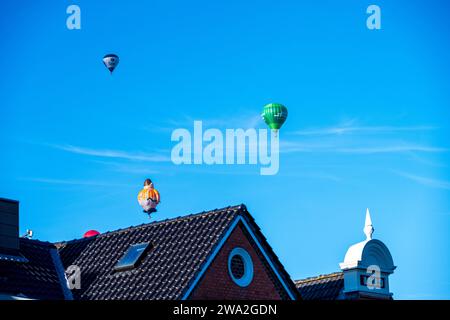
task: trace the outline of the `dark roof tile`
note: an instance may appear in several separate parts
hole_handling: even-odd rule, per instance
[[[15,295],[25,295],[31,298],[42,299],[58,299],[71,298],[84,300],[125,299],[135,300],[154,299],[180,299],[199,273],[202,266],[233,222],[238,216],[242,216],[275,265],[284,281],[293,293],[297,294],[294,284],[244,205],[240,205],[151,223],[109,232],[92,237],[53,244],[27,239],[20,240],[22,254],[28,259],[29,263],[23,263],[8,261],[0,261],[0,292]],[[134,269],[118,272],[113,271],[114,266],[132,244],[150,241],[153,246]],[[71,265],[77,265],[81,271],[81,289],[69,291],[65,286],[64,271]]]
[[[106,233],[90,238],[71,241],[57,244],[58,249],[65,268],[71,265],[77,265],[81,270],[81,289],[72,291],[76,299],[179,299],[186,288],[234,218],[245,211],[243,206],[236,206],[213,211],[150,223]],[[114,272],[113,267],[131,245],[140,242],[150,241],[154,246],[135,269],[119,272]]]
[[[57,256],[56,247],[51,243],[21,238],[20,241],[20,254],[29,261],[24,263],[7,261],[0,261],[0,292],[3,294],[9,294],[15,296],[24,296],[28,298],[35,299],[53,300],[65,298],[61,281],[63,270],[58,268],[55,264],[54,259],[58,259]]]
[[[295,284],[300,293],[302,299],[307,300],[335,300],[339,299],[343,289],[344,285],[344,278],[342,272],[337,272],[330,274],[326,275],[322,275],[301,280],[296,280]]]

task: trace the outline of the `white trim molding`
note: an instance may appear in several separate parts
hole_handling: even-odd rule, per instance
[[[247,287],[252,281],[254,272],[252,259],[249,253],[244,249],[240,247],[235,247],[230,253],[228,259],[228,271],[231,278],[238,286],[243,287]],[[235,277],[232,271],[232,265],[231,267],[232,260],[235,256],[239,256],[242,259],[244,271],[243,275],[239,278]]]
[[[231,224],[227,231],[223,236],[210,255],[207,260],[203,265],[200,271],[195,278],[183,295],[181,300],[187,300],[190,295],[202,277],[208,269],[214,259],[227,240],[240,221],[243,224],[247,232],[248,232],[266,260],[274,273],[291,299],[296,301],[296,295],[291,291],[289,287],[283,279],[275,266],[273,262],[265,251],[260,242],[257,238],[247,222],[243,217],[244,216],[238,215]]]

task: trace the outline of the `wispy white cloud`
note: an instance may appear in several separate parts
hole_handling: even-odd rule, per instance
[[[431,159],[429,159],[430,157],[421,154],[415,153],[411,153],[407,156],[409,156],[410,160],[414,160],[415,162],[429,166],[436,167],[447,167],[447,163],[446,163],[444,158],[440,158],[434,157]]]
[[[132,185],[122,184],[117,184],[108,182],[96,181],[85,180],[63,179],[46,178],[36,177],[29,177],[25,178],[20,178],[17,180],[32,182],[49,184],[68,185],[90,186],[107,187],[132,187]]]
[[[110,169],[111,171],[123,173],[143,175],[150,174],[159,174],[164,171],[160,169],[156,169],[153,167],[149,167],[148,165],[144,165],[133,163],[121,163],[108,161],[96,160],[92,160],[92,162],[97,163]]]
[[[142,127],[141,130],[152,133],[157,133],[162,134],[160,133],[169,134],[173,131],[176,127],[169,125],[163,126],[165,125],[146,125]]]
[[[437,127],[429,125],[397,126],[390,126],[380,125],[370,126],[363,124],[356,118],[351,118],[332,126],[302,129],[294,132],[286,132],[287,139],[281,142],[281,152],[288,153],[295,153],[300,152],[309,153],[313,152],[347,154],[375,154],[406,153],[413,155],[416,153],[435,153],[448,151],[446,148],[428,145],[417,141],[417,134],[421,134],[424,132],[438,129]],[[293,136],[299,137],[293,140]]]
[[[76,154],[99,157],[110,158],[117,158],[122,159],[139,161],[156,162],[165,162],[170,161],[170,157],[165,155],[160,154],[136,153],[118,150],[98,149],[88,148],[70,145],[50,145],[51,147],[68,152]]]
[[[349,154],[371,154],[394,153],[435,153],[448,151],[442,147],[438,147],[416,142],[415,137],[410,134],[420,134],[425,131],[436,130],[438,127],[427,125],[405,126],[368,126],[359,124],[357,119],[351,119],[334,126],[301,130],[293,132],[292,135],[303,136],[297,140],[289,140],[284,143],[282,151],[287,152],[323,152]]]
[[[381,141],[377,144],[372,142],[372,146],[362,142],[358,144],[352,142],[352,146],[350,143],[334,141],[311,141],[307,142],[291,141],[287,140],[280,143],[281,148],[280,152],[288,153],[305,152],[305,153],[312,152],[332,153],[353,154],[370,154],[393,153],[400,153],[415,152],[432,153],[444,152],[449,149],[423,145],[398,142]]]
[[[258,114],[244,114],[234,117],[227,117],[211,119],[204,119],[204,125],[208,127],[221,127],[233,129],[241,128],[246,129],[251,128],[255,128],[259,125],[263,124],[262,117]]]
[[[314,136],[333,135],[356,134],[384,134],[404,132],[415,132],[428,131],[437,129],[437,127],[431,126],[365,126],[358,126],[346,124],[343,124],[335,126],[318,128],[313,128],[300,130],[292,132],[293,134],[305,136]]]
[[[393,172],[397,174],[412,181],[416,182],[422,185],[434,188],[444,189],[449,190],[450,188],[450,182],[448,181],[441,180],[427,177],[420,176],[400,171],[395,171]]]
[[[231,129],[244,128],[242,129],[256,128],[263,124],[260,114],[246,113],[241,115],[233,117],[223,116],[225,117],[209,118],[195,117],[184,115],[182,115],[177,118],[167,120],[158,123],[158,125],[147,125],[141,128],[144,131],[153,133],[169,135],[174,130],[180,128],[185,128],[192,131],[194,121],[202,121],[202,123],[204,130],[211,128],[226,129]]]
[[[308,170],[302,171],[303,170],[288,171],[284,170],[284,171],[279,173],[280,176],[291,177],[289,178],[296,177],[314,180],[323,180],[335,182],[342,182],[343,180],[342,178],[337,175],[328,173],[324,171],[323,172],[317,171],[312,171]]]
[[[192,128],[194,121],[202,121],[204,129],[213,128],[228,128],[232,129],[243,128],[243,129],[254,128],[264,124],[262,120],[261,115],[257,113],[243,113],[236,116],[231,116],[227,115],[222,117],[210,118],[194,117],[186,115],[182,115],[178,118],[174,119],[169,119],[164,126],[160,127],[165,130],[169,129],[171,130],[182,127],[185,128]],[[147,128],[150,130],[153,128]]]
[[[406,144],[404,145],[390,145],[382,146],[364,147],[336,148],[336,152],[344,153],[363,154],[389,153],[393,153],[416,152],[425,152],[430,153],[443,152],[448,149],[435,147],[420,145]]]

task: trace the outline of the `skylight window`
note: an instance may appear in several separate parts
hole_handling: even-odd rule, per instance
[[[147,243],[142,243],[131,245],[120,260],[117,263],[114,268],[115,271],[120,271],[132,269],[136,267],[137,265],[152,246],[149,242],[145,242]]]

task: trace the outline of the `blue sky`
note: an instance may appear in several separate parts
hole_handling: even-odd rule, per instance
[[[448,2],[444,1],[259,1],[47,1],[2,2],[0,23],[2,55],[0,61],[0,196],[20,200],[20,232],[31,227],[38,239],[55,241],[79,238],[88,229],[107,231],[147,222],[135,198],[145,177],[151,177],[162,198],[156,220],[242,203],[246,204],[293,279],[337,271],[349,245],[364,240],[363,227],[366,206],[370,208],[375,229],[374,237],[386,242],[398,267],[391,279],[391,290],[398,299],[450,299],[449,195],[450,191],[449,152],[450,79]],[[266,128],[259,115],[263,106],[271,101],[286,104],[290,116],[281,131],[280,170],[276,176],[259,176],[259,166],[174,165],[170,161],[171,131],[179,127],[192,129],[193,120],[203,120],[205,128]],[[382,29],[373,31],[366,29],[366,9],[371,3],[381,6]],[[81,7],[81,30],[66,29],[66,8],[73,3]],[[101,62],[103,55],[110,52],[120,55],[120,64],[111,77]]]

